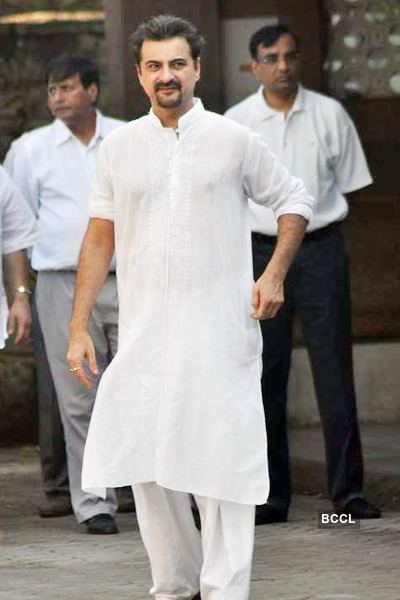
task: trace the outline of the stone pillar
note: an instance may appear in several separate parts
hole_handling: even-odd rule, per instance
[[[134,61],[129,48],[129,39],[131,34],[139,24],[153,15],[170,13],[191,20],[200,30],[206,38],[207,44],[204,52],[202,70],[202,77],[196,93],[200,96],[208,109],[218,111],[222,110],[222,95],[220,45],[220,29],[218,9],[217,3],[206,0],[198,0],[194,3],[180,0],[105,0],[106,14],[106,31],[109,77],[109,84],[113,94],[113,113],[124,118],[131,119],[142,115],[148,111],[149,103],[136,78]]]

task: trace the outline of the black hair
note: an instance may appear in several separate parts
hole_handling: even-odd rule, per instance
[[[258,46],[261,45],[267,48],[275,44],[282,35],[286,34],[290,35],[294,39],[296,46],[296,50],[300,50],[300,39],[295,33],[283,24],[276,24],[278,25],[265,26],[257,31],[251,36],[249,44],[250,53],[253,60],[258,60]]]
[[[185,38],[190,47],[191,55],[194,61],[197,61],[205,44],[204,38],[199,33],[196,27],[190,21],[171,15],[167,14],[155,16],[140,25],[131,36],[131,46],[136,63],[140,64],[142,47],[144,40],[164,40],[179,37]]]
[[[52,58],[48,64],[46,76],[46,81],[47,85],[51,81],[55,81],[59,82],[75,75],[79,75],[83,86],[86,90],[93,82],[100,90],[100,79],[98,70],[95,64],[88,58],[82,56],[63,53]]]

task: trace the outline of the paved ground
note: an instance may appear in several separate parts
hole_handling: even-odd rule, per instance
[[[118,536],[88,536],[75,523],[73,517],[43,520],[36,515],[35,505],[40,498],[40,481],[35,451],[31,447],[19,450],[0,450],[0,600],[111,600],[144,600],[148,598],[149,572],[146,558],[140,540],[136,521],[134,515],[119,515],[118,520],[121,532]],[[387,511],[383,520],[362,522],[360,530],[318,530],[316,523],[317,511],[330,508],[329,501],[317,496],[295,496],[290,522],[257,528],[251,600],[400,600],[400,512]]]

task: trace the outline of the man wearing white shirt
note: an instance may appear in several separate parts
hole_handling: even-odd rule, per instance
[[[348,259],[339,225],[349,212],[345,194],[372,184],[372,180],[356,130],[349,116],[337,101],[303,88],[299,83],[299,39],[283,25],[264,27],[253,35],[250,41],[253,73],[261,86],[257,92],[226,112],[226,116],[260,133],[281,162],[295,175],[303,180],[307,190],[315,199],[314,213],[298,254],[288,274],[285,286],[285,301],[276,318],[262,323],[264,344],[262,386],[266,420],[271,488],[268,503],[257,509],[256,520],[257,524],[286,521],[291,497],[286,419],[287,388],[292,344],[292,323],[295,312],[300,316],[305,344],[309,352],[326,445],[329,491],[335,508],[359,518],[377,518],[381,512],[362,497],[363,466],[352,369],[350,289]],[[251,202],[254,272],[257,278],[266,258],[272,256],[276,242],[277,224],[273,211],[261,211],[257,205]]]
[[[254,504],[265,502],[268,494],[266,443],[260,383],[261,335],[257,319],[274,317],[282,301],[283,280],[312,213],[312,200],[301,183],[276,161],[259,135],[206,109],[192,94],[200,75],[200,56],[203,40],[190,22],[165,14],[140,25],[132,38],[139,80],[151,102],[151,112],[114,132],[101,145],[91,199],[91,217],[80,258],[68,356],[72,371],[86,387],[92,383],[84,369],[86,358],[93,374],[98,370],[87,324],[95,299],[105,277],[115,246],[120,303],[118,352],[101,380],[86,444],[82,478],[83,487],[103,494],[107,486],[133,485],[138,521],[151,566],[153,585],[150,593],[158,600],[179,600],[195,598],[200,590],[202,600],[244,600],[248,599],[254,530]],[[264,274],[253,284],[247,197],[272,208],[279,222],[279,239],[274,256]],[[202,523],[202,541],[192,518],[189,493],[195,495]]]
[[[31,323],[31,316],[29,300],[30,291],[28,285],[28,263],[25,250],[33,245],[39,234],[37,224],[33,214],[20,193],[10,179],[4,168],[0,166],[0,252],[2,259],[0,263],[0,349],[4,348],[5,342],[8,336],[15,334],[14,343],[18,344],[28,336]],[[11,286],[13,300],[9,310],[3,282],[3,261],[6,276]]]
[[[84,493],[81,488],[81,470],[84,446],[95,394],[95,387],[91,390],[83,390],[70,373],[65,359],[76,272],[81,244],[88,223],[90,186],[99,145],[108,134],[121,125],[121,121],[105,117],[95,107],[99,92],[99,74],[93,63],[85,57],[62,55],[50,61],[48,71],[48,106],[55,119],[52,124],[25,134],[13,143],[6,158],[5,166],[31,206],[38,220],[41,235],[32,249],[32,266],[38,273],[36,292],[36,304],[51,371],[55,386],[65,435],[72,506],[78,522],[85,523],[88,533],[117,533],[117,528],[114,519],[116,505],[115,492],[111,490],[104,499],[92,494]],[[90,326],[99,363],[99,373],[103,371],[116,351],[118,306],[114,264],[112,264],[94,311]]]

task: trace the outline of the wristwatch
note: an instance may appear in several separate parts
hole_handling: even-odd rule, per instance
[[[24,285],[17,286],[19,287],[14,288],[14,291],[19,293],[24,294],[31,295],[32,292],[31,291],[28,287]]]

